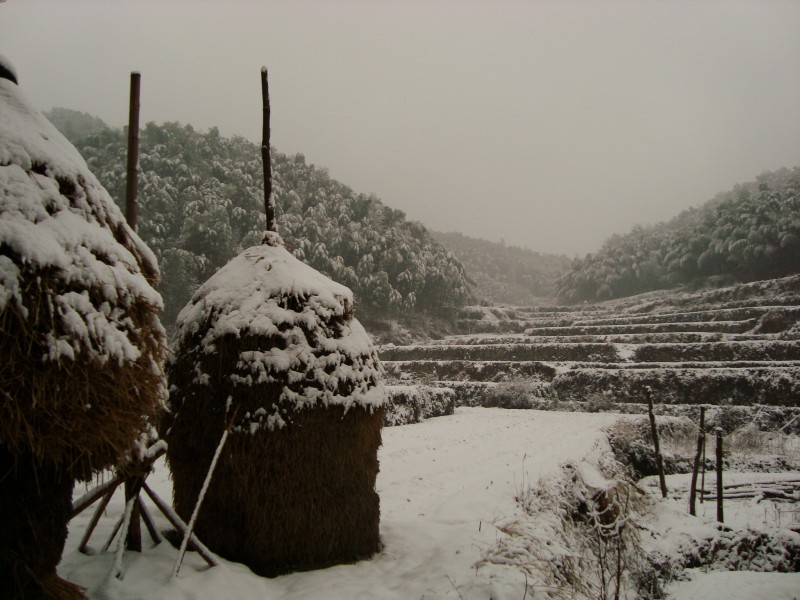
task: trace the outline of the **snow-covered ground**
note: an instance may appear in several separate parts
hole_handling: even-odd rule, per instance
[[[89,589],[90,598],[237,599],[359,599],[521,599],[526,597],[526,576],[514,567],[499,565],[475,566],[504,535],[493,525],[521,513],[514,498],[526,485],[534,485],[540,477],[556,474],[563,463],[588,464],[597,460],[598,449],[607,446],[602,428],[623,417],[619,415],[508,410],[460,407],[453,416],[435,418],[419,424],[384,429],[377,486],[381,499],[381,535],[385,548],[369,561],[270,579],[254,576],[245,566],[225,561],[210,570],[195,553],[189,553],[177,580],[170,575],[178,552],[165,541],[153,549],[145,532],[144,553],[125,553],[123,580],[109,579],[114,553],[86,556],[75,551],[93,511],[86,511],[73,521],[59,574]],[[693,580],[672,585],[670,597],[679,600],[691,598],[792,598],[800,595],[800,574],[696,573]],[[101,548],[122,508],[122,497],[118,491],[89,546]],[[165,500],[172,497],[167,469],[160,463],[148,482]],[[529,587],[526,598],[539,597],[539,591]],[[169,525],[156,513],[157,522],[166,530]]]

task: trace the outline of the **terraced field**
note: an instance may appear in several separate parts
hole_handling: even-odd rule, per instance
[[[657,403],[798,407],[800,400],[800,275],[694,293],[657,292],[602,304],[571,307],[469,307],[462,312],[457,323],[463,334],[423,344],[383,347],[380,354],[391,384],[423,384],[454,389],[457,405],[503,405],[503,394],[515,396],[506,403],[512,406],[530,405],[565,402],[595,404],[606,402],[635,404],[644,402],[648,392]]]

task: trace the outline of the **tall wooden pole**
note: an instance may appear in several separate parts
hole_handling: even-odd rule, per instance
[[[723,442],[722,438],[723,432],[721,427],[717,427],[715,431],[716,433],[716,475],[717,497],[717,521],[724,524],[723,497],[723,478],[722,474],[723,466]]]
[[[648,406],[648,410],[652,440],[654,445],[654,449],[662,497],[666,498],[668,493],[666,484],[662,458],[656,425],[650,388],[645,389]]]
[[[140,72],[130,72],[130,90],[128,136],[127,172],[126,187],[126,220],[131,229],[136,230],[137,222],[138,161],[139,149],[139,122],[140,100]],[[140,552],[142,548],[140,522],[140,515],[138,505],[134,504],[129,523],[128,530],[122,534],[126,536],[124,543],[127,549]],[[126,503],[137,496],[140,488],[136,484],[136,480],[129,479],[124,483]]]
[[[126,189],[126,221],[132,229],[136,231],[137,220],[136,207],[137,197],[139,130],[140,90],[140,73],[132,72],[130,76],[130,92],[128,138],[127,172]]]
[[[704,426],[704,419],[705,407],[700,407],[699,429],[698,434],[696,452],[694,461],[691,481],[689,505],[689,511],[692,516],[696,515],[696,502],[697,480],[701,459],[703,452],[704,439],[705,435]]]
[[[269,98],[268,75],[266,67],[262,67],[261,72],[262,103],[263,109],[262,134],[262,158],[264,178],[264,192],[266,223],[266,231],[277,231],[275,219],[275,211],[274,200],[272,197],[272,182],[270,152],[270,107]]]
[[[706,448],[707,436],[705,430],[702,434],[703,438],[702,445],[701,475],[701,480],[700,489],[705,490],[706,461]],[[700,504],[704,503],[705,494],[704,493],[700,495]]]

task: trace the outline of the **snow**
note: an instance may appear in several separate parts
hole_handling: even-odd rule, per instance
[[[41,275],[60,282],[61,293],[57,291],[50,300],[60,327],[46,338],[48,350],[42,360],[76,359],[82,353],[102,364],[111,360],[121,364],[137,360],[141,354],[134,341],[138,336],[127,316],[127,308],[138,303],[161,309],[162,299],[141,272],[140,262],[157,273],[155,256],[128,225],[109,195],[89,170],[79,153],[29,102],[14,83],[0,78],[0,244],[7,248],[6,256],[0,257],[0,312],[11,304],[26,318],[29,310],[20,289],[21,283]],[[97,290],[94,298],[81,290]],[[125,238],[131,250],[116,240]]]
[[[375,598],[488,598],[491,590],[510,590],[507,597],[522,598],[525,578],[521,572],[501,566],[474,567],[484,554],[502,535],[492,523],[520,511],[513,498],[523,484],[558,469],[563,460],[580,461],[589,456],[602,434],[600,428],[616,420],[619,416],[472,408],[458,410],[454,416],[434,418],[421,424],[384,429],[379,457],[381,468],[376,485],[381,498],[381,535],[385,548],[370,561],[271,579],[260,579],[243,566],[224,561],[220,567],[204,571],[204,562],[194,553],[188,553],[180,578],[169,582],[177,551],[165,542],[140,554],[125,554],[126,577],[101,590],[109,599],[172,598],[328,598],[332,599]],[[59,569],[60,575],[87,587],[94,598],[111,565],[110,555],[84,556],[75,551],[92,511],[87,511],[72,522],[65,556]],[[121,499],[115,496],[93,539],[99,546],[109,533],[114,520],[122,511]],[[162,462],[147,482],[164,498],[171,497],[170,480]],[[562,435],[569,428],[571,436]]]
[[[668,600],[690,600],[694,599],[715,600],[796,600],[800,595],[800,574],[794,573],[723,572],[704,572],[692,569],[691,580],[684,582],[676,582],[669,589]]]
[[[228,263],[199,288],[178,316],[173,347],[176,355],[182,352],[195,355],[198,361],[205,355],[215,353],[217,341],[226,336],[257,336],[276,339],[269,349],[241,351],[235,372],[228,375],[234,385],[245,386],[276,381],[286,381],[278,400],[291,403],[298,409],[319,404],[371,408],[381,406],[387,401],[382,379],[383,370],[370,337],[359,322],[352,318],[353,294],[347,287],[334,282],[296,258],[281,245],[277,234],[269,232],[266,244],[249,248]],[[259,419],[256,429],[262,424],[270,429],[282,423],[270,399],[264,409],[273,418]],[[195,383],[208,383],[207,374],[199,371]],[[196,350],[193,336],[202,330],[202,337]],[[353,390],[346,394],[338,393],[342,389]]]
[[[87,557],[75,551],[92,511],[86,511],[73,521],[59,575],[89,588],[89,597],[110,600],[232,598],[243,600],[267,598],[290,600],[324,598],[333,600],[361,598],[402,599],[520,600],[525,595],[526,577],[516,566],[481,562],[509,537],[498,528],[509,522],[526,519],[514,497],[537,480],[557,478],[564,463],[574,464],[584,479],[600,487],[606,483],[598,473],[598,461],[607,444],[603,429],[622,417],[612,414],[587,414],[475,408],[459,408],[454,415],[384,430],[377,487],[381,500],[381,536],[385,548],[371,560],[270,579],[257,577],[244,566],[222,560],[219,566],[209,569],[196,553],[188,553],[179,578],[171,577],[178,551],[165,542],[151,548],[147,537],[144,552],[124,554],[124,581],[108,579],[114,556],[109,553]],[[673,583],[667,590],[673,600],[704,598],[710,600],[790,598],[800,590],[800,574],[709,572],[689,571],[692,580]],[[655,499],[657,515],[667,527],[680,523],[688,534],[712,526],[687,516],[682,504]],[[122,494],[116,495],[93,537],[92,544],[100,546],[123,511]],[[171,484],[162,460],[147,482],[164,498],[171,497]],[[525,521],[541,539],[549,535],[548,528],[559,523]],[[529,583],[527,598],[547,598],[547,590]],[[167,528],[167,522],[156,512],[158,527]]]

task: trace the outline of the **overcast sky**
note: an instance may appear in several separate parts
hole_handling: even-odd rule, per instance
[[[762,172],[800,164],[800,1],[509,1],[225,0],[7,0],[0,4],[0,50],[16,67],[24,93],[43,111],[59,105],[97,115],[114,127],[126,124],[130,70],[142,72],[142,121],[175,121],[260,139],[260,66],[270,68],[273,143],[281,152],[299,153],[357,191],[376,193],[384,202],[427,226],[572,256],[596,250],[612,233],[624,233],[634,225],[662,221]]]

